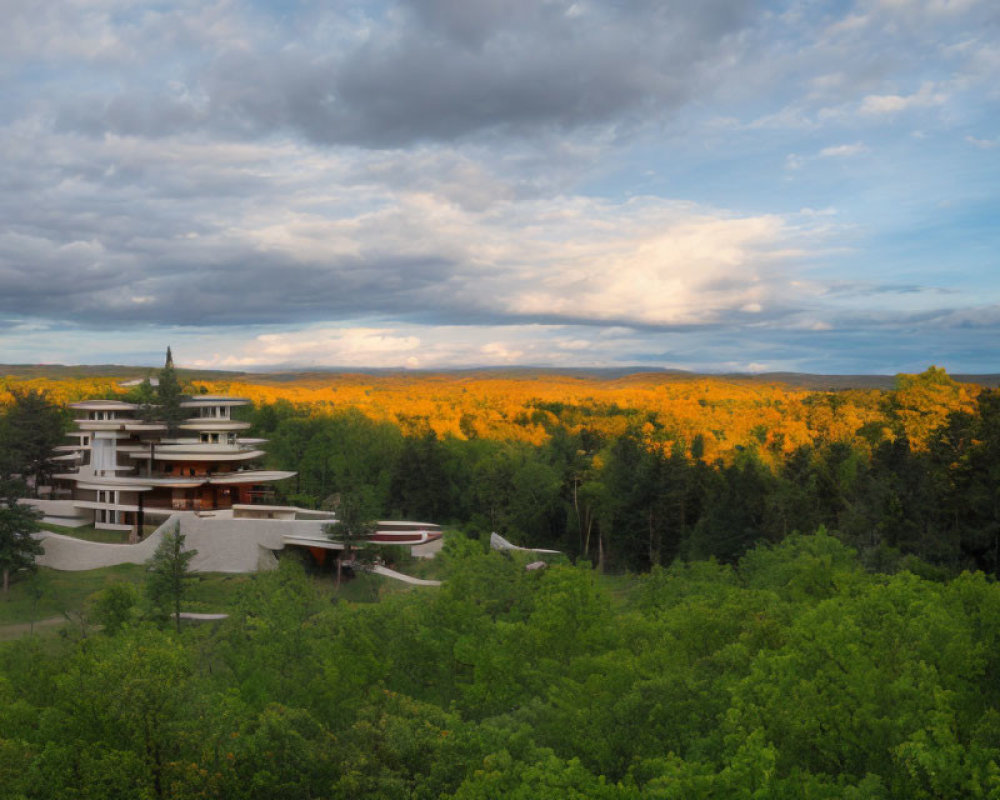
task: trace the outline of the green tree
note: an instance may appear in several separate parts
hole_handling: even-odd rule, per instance
[[[129,401],[138,405],[138,413],[139,419],[146,423],[151,422],[156,418],[158,397],[157,390],[152,384],[148,375],[139,385],[129,393],[128,397]]]
[[[168,435],[173,436],[178,432],[180,423],[187,418],[187,412],[182,408],[181,403],[184,397],[182,388],[174,367],[171,351],[168,346],[164,368],[160,371],[157,392],[160,407],[159,415],[167,423]]]
[[[27,483],[36,487],[44,483],[52,472],[51,458],[54,447],[60,443],[65,430],[65,418],[63,412],[49,400],[45,392],[32,389],[22,392],[15,389],[9,389],[14,402],[0,420],[0,478],[20,477]]]
[[[191,729],[185,736],[185,720],[193,712],[190,656],[178,638],[147,627],[136,627],[115,638],[92,639],[69,658],[62,672],[49,683],[51,713],[39,716],[39,737],[42,743],[34,772],[38,784],[23,795],[28,797],[135,798],[192,797],[183,791],[184,773],[192,755],[184,743],[195,740],[199,733]]]
[[[192,577],[189,573],[190,560],[197,554],[197,550],[185,550],[184,545],[185,537],[180,531],[180,524],[176,523],[173,531],[165,533],[152,558],[147,562],[149,573],[146,583],[146,595],[155,610],[165,617],[166,609],[171,609],[178,632],[180,629],[180,604]]]
[[[372,503],[366,493],[358,491],[340,498],[337,508],[338,521],[326,526],[326,532],[330,538],[343,544],[343,549],[337,561],[337,587],[341,586],[342,564],[345,558],[350,559],[358,549],[361,543],[369,539],[376,529],[376,523],[372,518]]]
[[[448,502],[449,488],[444,468],[444,451],[434,431],[429,429],[421,435],[407,437],[391,477],[390,489],[392,500],[406,517],[437,522],[445,512]]]
[[[33,570],[35,557],[43,552],[41,545],[31,536],[37,529],[37,521],[41,515],[36,509],[18,502],[23,494],[23,482],[7,480],[0,484],[0,555],[0,571],[2,571],[2,592],[7,597],[11,576],[21,570]]]
[[[138,600],[138,592],[133,584],[119,581],[111,584],[96,594],[91,603],[91,613],[95,622],[102,625],[105,633],[112,636],[119,633],[132,616],[132,611]]]

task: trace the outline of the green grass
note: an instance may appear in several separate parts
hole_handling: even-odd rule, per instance
[[[20,576],[12,583],[9,595],[6,599],[0,597],[0,640],[22,635],[28,631],[20,629],[26,624],[68,614],[76,620],[85,611],[88,598],[113,583],[126,582],[134,584],[141,590],[146,577],[146,565],[126,565],[76,572],[61,571],[40,567],[34,576]],[[212,573],[194,575],[182,607],[186,611],[216,613],[225,613],[233,609],[235,598],[240,586],[250,580],[250,576]]]
[[[24,626],[34,622],[68,615],[76,621],[85,612],[88,598],[115,582],[133,583],[141,590],[146,578],[147,566],[127,564],[106,568],[74,572],[39,567],[34,576],[16,575],[7,598],[0,597],[0,641],[26,634]],[[250,574],[201,573],[194,575],[182,606],[185,611],[209,613],[226,613],[234,610],[236,597],[241,587],[254,579]],[[338,590],[335,586],[335,574],[327,573],[312,577],[321,591],[346,602],[373,603],[385,596],[405,592],[428,590],[358,570],[353,579],[343,581]],[[395,568],[406,574],[423,578],[440,578],[440,565],[436,560],[410,559],[402,548]],[[91,527],[74,529],[42,523],[43,529],[87,540],[120,543],[124,536],[116,532],[98,531]],[[48,625],[39,634],[50,635],[59,629]]]
[[[98,530],[92,526],[85,526],[73,528],[40,522],[36,525],[43,530],[93,542],[116,544],[123,544],[128,543],[128,533],[121,531]]]
[[[432,588],[411,585],[396,580],[377,575],[359,571],[355,573],[355,577],[349,580],[343,580],[339,589],[335,588],[335,576],[328,579],[325,575],[320,579],[325,585],[322,589],[329,592],[331,597],[335,597],[347,602],[358,603],[374,603],[389,595],[418,591],[436,591]]]
[[[247,574],[205,573],[197,573],[187,587],[182,606],[183,611],[207,613],[226,613],[232,611],[235,605],[235,600],[240,588],[253,580],[252,576]]]
[[[639,584],[639,576],[631,573],[623,574],[611,574],[599,575],[598,579],[611,596],[613,600],[620,605],[626,603],[633,593],[635,589]]]
[[[124,544],[128,543],[129,533],[124,531],[99,530],[92,526],[85,526],[73,528],[38,521],[37,525],[39,529],[97,543]],[[160,525],[146,525],[143,529],[143,539],[155,531]]]
[[[62,615],[66,613],[77,614],[83,609],[86,598],[110,584],[119,581],[139,583],[144,579],[145,567],[141,565],[120,565],[104,569],[79,572],[66,572],[40,567],[34,577],[19,576],[12,583],[9,594],[6,598],[0,597],[0,626],[25,623]]]

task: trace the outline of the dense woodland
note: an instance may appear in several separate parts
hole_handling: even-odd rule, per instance
[[[320,409],[283,400],[257,405],[250,415],[256,433],[269,439],[271,465],[299,473],[282,491],[286,501],[317,507],[344,493],[363,497],[372,517],[399,517],[455,524],[474,536],[496,531],[518,543],[559,549],[612,571],[642,571],[678,558],[734,561],[758,541],[777,542],[793,532],[813,532],[822,525],[858,551],[872,568],[979,569],[995,574],[1000,568],[1000,395],[953,383],[941,370],[932,369],[919,376],[901,376],[894,392],[795,393],[786,402],[798,409],[794,418],[768,423],[777,398],[755,389],[757,409],[739,394],[727,401],[724,387],[713,387],[703,407],[706,424],[728,412],[730,426],[680,435],[678,415],[622,405],[529,400],[511,415],[515,423],[544,428],[542,441],[480,437],[467,412],[459,420],[465,435],[438,434],[428,418],[399,412],[397,422],[375,419],[353,407]],[[790,448],[783,433],[800,425],[809,440]],[[708,437],[716,454],[709,458]]]
[[[735,566],[702,561],[655,568],[628,587],[587,568],[564,565],[529,573],[518,556],[484,552],[476,541],[450,536],[443,559],[444,586],[385,597],[376,604],[331,603],[293,560],[246,583],[232,617],[214,627],[174,631],[132,618],[76,641],[27,638],[0,647],[0,798],[424,798],[554,800],[573,798],[983,798],[1000,796],[1000,587],[981,573],[966,573],[946,581],[870,572],[840,541],[821,532],[751,549]]]
[[[269,466],[298,471],[297,479],[279,488],[280,499],[315,508],[350,494],[372,518],[403,517],[456,525],[475,536],[495,530],[517,543],[556,547],[612,571],[643,570],[679,557],[734,560],[756,541],[776,542],[793,531],[809,532],[822,525],[860,552],[873,567],[893,568],[909,556],[950,571],[975,567],[995,574],[1000,566],[1000,500],[997,496],[998,403],[992,391],[954,381],[933,366],[922,375],[898,376],[894,390],[811,391],[758,382],[640,374],[604,379],[532,373],[520,378],[488,374],[263,376],[256,383],[188,381],[189,392],[225,392],[251,398],[252,434],[269,438]],[[0,380],[0,401],[11,392],[43,395],[57,404],[100,395],[122,397],[122,391],[112,379],[6,379]]]
[[[438,566],[443,587],[389,595],[372,604],[347,603],[293,559],[245,583],[232,618],[216,625],[177,631],[127,592],[107,590],[90,605],[98,629],[52,641],[30,637],[0,646],[0,798],[209,797],[272,798],[1000,798],[1000,402],[1000,393],[956,383],[934,368],[918,376],[900,376],[893,391],[818,392],[698,381],[624,381],[563,387],[455,380],[413,398],[413,385],[367,382],[328,390],[358,403],[301,398],[301,388],[194,383],[191,391],[239,391],[256,401],[245,411],[255,434],[269,439],[269,465],[300,473],[280,488],[281,500],[314,507],[350,501],[370,518],[418,518],[452,525]],[[121,393],[112,386],[26,382],[0,420],[0,445],[31,389],[65,401],[76,392]],[[493,530],[521,543],[565,552],[545,571],[528,572],[522,554],[487,553],[485,538]]]

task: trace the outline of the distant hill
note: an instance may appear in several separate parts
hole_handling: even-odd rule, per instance
[[[126,379],[151,377],[157,374],[159,367],[128,366],[122,365],[70,365],[48,364],[37,365],[25,364],[0,364],[0,376],[6,376],[30,379],[42,378],[55,380],[64,379],[95,378],[121,378]],[[245,372],[214,370],[195,370],[178,368],[178,372],[187,380],[230,380],[246,376]]]
[[[251,383],[280,384],[319,380],[326,376],[353,374],[380,376],[398,375],[420,377],[438,375],[455,378],[487,378],[533,380],[553,375],[585,379],[616,380],[639,374],[658,374],[679,380],[716,379],[730,381],[770,384],[782,384],[792,388],[820,391],[836,391],[852,389],[869,389],[888,390],[893,388],[895,377],[891,375],[831,375],[789,372],[749,373],[700,373],[674,369],[642,367],[576,368],[532,366],[424,370],[408,370],[393,368],[275,368],[258,371],[195,370],[178,368],[184,380],[241,380]],[[151,367],[112,365],[56,365],[0,364],[0,376],[54,379],[116,377],[127,379],[154,375],[159,368]],[[1000,374],[951,374],[956,381],[994,388],[1000,386]]]

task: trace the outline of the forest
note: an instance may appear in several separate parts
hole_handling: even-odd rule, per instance
[[[794,532],[809,533],[824,525],[875,569],[943,570],[943,575],[974,568],[996,575],[1000,560],[1000,394],[952,381],[943,370],[932,368],[919,375],[899,377],[893,391],[808,392],[713,383],[615,386],[618,392],[552,400],[526,396],[524,385],[485,393],[472,388],[454,409],[460,432],[438,432],[443,415],[419,400],[398,406],[394,420],[370,412],[355,404],[317,405],[280,399],[257,403],[248,416],[256,434],[267,438],[270,466],[297,471],[297,477],[282,489],[282,500],[314,508],[343,492],[362,499],[372,518],[409,518],[455,525],[474,537],[496,531],[517,544],[555,548],[611,572],[640,571],[675,560],[712,558],[731,564],[757,542],[775,543]]]
[[[634,376],[614,380],[340,376],[333,384],[189,382],[188,391],[239,393],[255,401],[245,412],[254,434],[268,439],[269,466],[299,473],[279,488],[281,501],[322,508],[351,497],[370,518],[423,519],[448,526],[444,549],[433,567],[444,584],[353,602],[307,563],[284,557],[277,571],[246,578],[233,600],[229,620],[177,630],[145,607],[142,598],[112,583],[90,599],[91,625],[57,638],[29,636],[0,644],[0,798],[209,797],[270,798],[998,798],[1000,788],[1000,395],[931,370],[897,377],[893,390],[816,391],[738,382]],[[110,382],[6,379],[15,399],[41,390],[57,401],[123,393]],[[525,570],[530,554],[489,552],[485,542],[492,530],[522,545],[562,550],[545,570]],[[17,402],[0,419],[0,444],[15,435],[8,422]]]
[[[187,391],[233,394],[250,398],[251,435],[267,438],[268,467],[296,471],[297,477],[279,488],[278,501],[320,508],[348,495],[372,518],[408,518],[455,526],[475,537],[496,531],[517,544],[554,548],[611,572],[642,571],[677,559],[716,558],[730,564],[757,541],[775,543],[793,532],[811,532],[823,525],[874,568],[958,571],[975,568],[995,575],[1000,568],[1000,401],[994,391],[954,381],[939,367],[917,375],[899,375],[892,390],[813,391],[777,384],[641,373],[608,380],[537,372],[514,378],[487,373],[359,375],[338,374],[261,376],[256,382],[188,380]],[[0,378],[0,403],[11,391],[41,393],[57,404],[95,396],[129,397],[111,378],[50,380]]]
[[[134,617],[90,635],[52,641],[29,636],[0,646],[0,798],[420,798],[558,800],[577,798],[992,798],[1000,795],[1000,588],[980,571],[934,581],[909,572],[873,573],[838,539],[823,532],[755,546],[733,566],[715,561],[678,561],[622,583],[585,566],[553,565],[543,571],[526,571],[522,554],[487,553],[476,540],[451,535],[441,556],[444,586],[388,596],[373,604],[332,602],[293,560],[245,582],[230,618],[215,626],[174,631]]]

